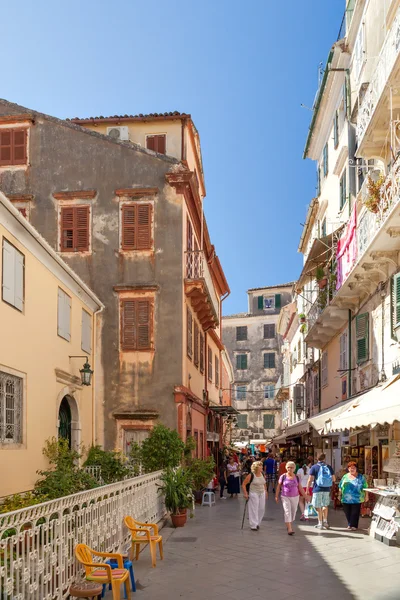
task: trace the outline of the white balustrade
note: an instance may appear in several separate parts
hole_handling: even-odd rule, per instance
[[[381,50],[374,73],[360,107],[357,122],[357,133],[358,147],[360,145],[390,76],[400,51],[400,8],[397,13],[392,26],[387,35]]]
[[[159,522],[166,514],[163,498],[158,494],[161,472],[156,472],[83,492],[9,513],[0,514],[0,600],[60,600],[68,597],[70,584],[81,571],[74,554],[77,543],[85,543],[94,549],[107,552],[124,551],[129,547],[130,536],[123,524],[123,516],[131,515],[143,522]]]
[[[217,317],[219,316],[219,304],[216,292],[215,291],[214,285],[206,258],[203,251],[199,250],[194,251],[186,251],[186,278],[195,280],[200,279],[204,279],[215,312]]]

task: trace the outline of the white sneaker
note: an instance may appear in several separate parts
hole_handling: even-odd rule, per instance
[[[226,500],[226,497],[223,496],[219,498],[222,500]]]

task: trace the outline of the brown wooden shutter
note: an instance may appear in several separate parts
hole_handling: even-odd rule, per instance
[[[17,165],[26,164],[27,160],[27,129],[16,129],[12,130],[13,136],[13,149],[12,164]]]
[[[213,358],[212,351],[212,350],[209,346],[208,348],[208,378],[212,383],[213,375],[213,365],[212,356]]]
[[[74,207],[61,207],[61,251],[73,251],[74,247]]]
[[[200,372],[204,374],[204,337],[203,333],[200,333]]]
[[[134,250],[136,247],[136,205],[123,205],[122,210],[122,250]]]
[[[196,321],[195,321],[194,326],[194,363],[197,368],[199,364],[199,328]]]
[[[137,342],[136,329],[136,301],[131,299],[124,299],[121,303],[121,344],[122,350],[135,350]]]
[[[12,130],[2,129],[4,130],[0,130],[0,165],[12,165]]]
[[[75,207],[75,229],[74,250],[82,252],[89,250],[89,206],[84,206],[80,207]]]
[[[140,350],[146,349],[150,349],[150,342],[151,338],[150,331],[150,325],[151,305],[149,300],[137,300],[137,349]]]
[[[187,353],[188,357],[192,358],[193,346],[193,318],[190,310],[187,306]]]
[[[137,250],[147,249],[151,249],[151,208],[152,208],[150,204],[137,204]]]
[[[165,154],[166,152],[166,136],[164,135],[160,135],[156,136],[156,150],[158,153]]]
[[[219,359],[216,355],[215,357],[215,384],[218,388],[219,386]]]
[[[149,149],[155,151],[155,145],[156,143],[155,136],[147,136],[146,141],[146,145],[147,149]]]

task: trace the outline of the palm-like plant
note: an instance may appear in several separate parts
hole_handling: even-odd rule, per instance
[[[161,477],[162,485],[159,486],[159,491],[164,497],[167,510],[172,514],[180,514],[182,509],[186,509],[192,506],[193,498],[192,500],[191,479],[189,473],[181,467],[175,469],[169,468],[165,470]]]

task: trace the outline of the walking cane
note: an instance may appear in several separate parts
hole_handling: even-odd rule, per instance
[[[243,516],[241,529],[243,530],[244,522],[246,511],[247,506],[248,502],[248,498],[247,497],[245,505],[244,510]]]

